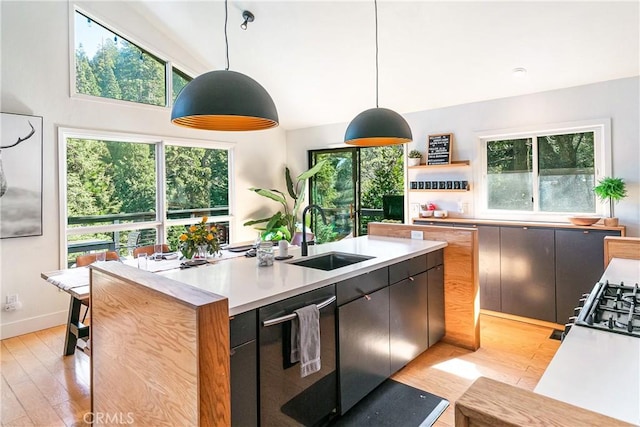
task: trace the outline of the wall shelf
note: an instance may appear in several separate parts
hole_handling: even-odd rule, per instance
[[[408,166],[408,169],[424,169],[441,168],[462,167],[466,167],[470,165],[470,161],[468,160],[459,160],[457,161],[453,161],[449,164],[437,165],[424,165],[412,166]]]

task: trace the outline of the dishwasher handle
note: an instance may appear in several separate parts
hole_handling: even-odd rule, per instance
[[[295,312],[290,314],[273,319],[263,321],[262,326],[267,327],[275,325],[289,321],[295,319],[297,316]],[[336,296],[332,296],[324,302],[317,304],[318,311],[326,307],[332,303],[336,301]]]

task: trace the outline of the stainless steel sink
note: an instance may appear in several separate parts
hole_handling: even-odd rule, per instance
[[[328,271],[354,264],[374,258],[375,257],[337,252],[328,253],[313,257],[299,259],[299,260],[290,262],[290,264]]]

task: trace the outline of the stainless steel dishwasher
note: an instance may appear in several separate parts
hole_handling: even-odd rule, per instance
[[[337,400],[336,347],[335,314],[336,310],[335,285],[325,287],[272,304],[259,309],[259,320],[260,414],[261,426],[293,426],[297,425],[314,426],[323,424],[336,414]],[[291,335],[291,322],[296,316],[294,310],[311,304],[317,304],[320,312],[321,370],[304,378],[301,377],[299,363],[290,363]]]

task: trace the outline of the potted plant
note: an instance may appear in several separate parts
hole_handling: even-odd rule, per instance
[[[609,214],[609,218],[605,218],[604,222],[606,226],[618,226],[618,218],[614,217],[614,203],[621,200],[627,196],[626,186],[622,178],[606,177],[599,181],[597,186],[594,189],[595,194],[604,202],[608,201],[610,209]]]
[[[285,179],[287,186],[287,192],[293,200],[293,210],[290,203],[287,199],[284,192],[274,189],[250,188],[251,191],[275,201],[281,204],[283,209],[269,217],[260,219],[247,221],[242,225],[247,226],[262,224],[266,225],[257,228],[261,231],[261,239],[275,241],[284,240],[291,241],[297,229],[298,215],[306,193],[306,183],[308,179],[312,177],[320,171],[326,162],[325,160],[319,162],[310,169],[297,176],[294,183],[288,168],[285,168]]]
[[[411,150],[408,154],[408,166],[419,166],[422,158],[422,155],[420,151],[413,149],[415,150]]]

